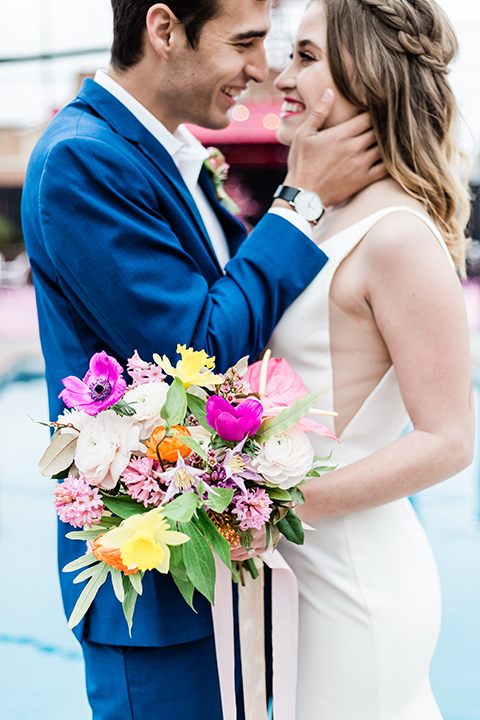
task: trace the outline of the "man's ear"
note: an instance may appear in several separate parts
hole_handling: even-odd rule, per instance
[[[146,23],[146,27],[148,39],[151,45],[157,54],[166,60],[171,50],[173,40],[178,34],[182,27],[180,22],[169,7],[162,3],[158,3],[151,6],[147,14]]]

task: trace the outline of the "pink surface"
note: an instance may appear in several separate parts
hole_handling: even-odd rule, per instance
[[[33,286],[26,285],[22,287],[9,289],[0,289],[0,341],[4,340],[33,339],[38,338],[38,328],[34,290]]]

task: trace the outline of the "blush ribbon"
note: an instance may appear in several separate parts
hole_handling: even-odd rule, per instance
[[[291,720],[295,716],[298,646],[298,585],[294,573],[278,551],[269,549],[261,555],[262,561],[272,569],[272,643],[273,665],[273,720]],[[264,631],[263,568],[259,568],[259,577],[254,580],[246,573],[245,586],[239,586],[239,621],[245,713],[245,720],[267,720],[265,678]],[[215,604],[212,608],[212,613],[218,669],[224,720],[236,720],[234,640],[232,585],[230,570],[215,556],[217,575],[215,591]]]

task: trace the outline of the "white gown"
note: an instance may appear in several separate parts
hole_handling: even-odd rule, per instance
[[[312,523],[316,531],[307,531],[304,546],[298,546],[285,542],[280,545],[281,552],[298,577],[300,593],[300,612],[297,720],[440,720],[441,714],[430,687],[429,668],[438,637],[441,612],[441,598],[436,564],[424,531],[409,500],[405,498],[376,508]],[[324,409],[334,410],[333,384],[329,328],[329,291],[333,277],[341,262],[381,217],[400,210],[412,213],[426,222],[447,252],[443,239],[431,221],[408,208],[390,207],[377,212],[325,241],[321,246],[330,258],[325,268],[283,316],[269,344],[274,357],[284,357],[300,375],[309,391],[325,387],[333,389],[318,405]],[[342,433],[340,445],[311,435],[317,455],[333,449],[332,464],[347,465],[367,456],[396,439],[407,428],[408,418],[392,365]]]

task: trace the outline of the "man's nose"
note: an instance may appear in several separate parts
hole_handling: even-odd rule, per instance
[[[266,82],[269,74],[269,70],[265,50],[262,45],[262,48],[258,50],[254,59],[249,62],[246,67],[246,72],[249,78],[258,83]]]

